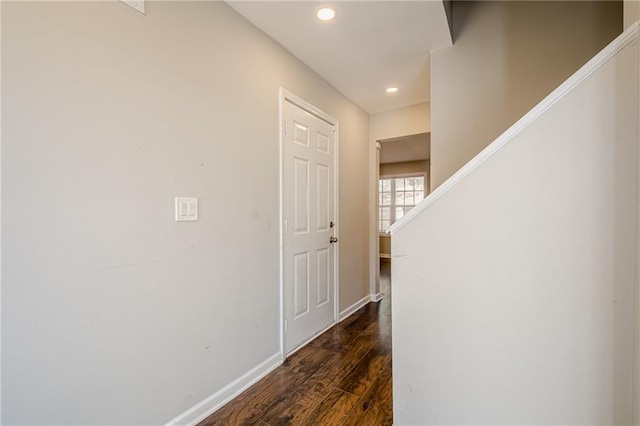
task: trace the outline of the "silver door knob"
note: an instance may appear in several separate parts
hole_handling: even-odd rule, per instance
[[[331,238],[330,236],[330,243],[337,243],[338,241],[338,239],[332,236]]]

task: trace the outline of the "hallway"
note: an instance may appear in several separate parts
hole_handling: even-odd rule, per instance
[[[237,425],[392,425],[391,335],[390,262],[386,259],[381,266],[381,288],[384,298],[378,303],[370,303],[291,356],[285,363],[239,396],[203,421],[199,426]]]

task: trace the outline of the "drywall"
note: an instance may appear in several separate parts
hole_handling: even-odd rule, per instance
[[[423,103],[407,107],[388,111],[371,115],[370,120],[370,135],[372,140],[376,141],[404,136],[426,133],[430,131],[430,103]]]
[[[363,213],[368,207],[368,115],[222,2],[148,2],[146,17],[119,2],[2,2],[2,267],[2,424],[163,424],[279,352],[279,142],[278,93],[281,85],[340,120],[340,310],[369,295],[369,222]],[[174,196],[199,197],[200,221],[176,224],[173,219]]]
[[[390,234],[380,234],[379,237],[379,256],[384,257],[390,257],[391,255],[391,238]]]
[[[640,19],[640,0],[623,0],[624,28],[627,28]]]
[[[634,400],[633,415],[634,425],[640,425],[640,256],[636,256],[635,297],[635,332],[634,367],[633,402]],[[636,207],[636,253],[640,253],[640,208]],[[640,173],[636,173],[636,200],[640,200]],[[637,163],[637,170],[640,169],[640,135],[638,135],[638,143],[636,147]],[[640,123],[640,112],[639,110],[638,122]],[[638,95],[640,99],[640,91]],[[640,72],[638,78],[640,79]]]
[[[392,228],[393,271],[394,425],[474,424],[630,424],[632,411],[633,321],[634,264],[638,259],[634,233],[637,165],[636,157],[638,106],[638,51],[636,30],[620,52],[555,103],[447,191],[432,193],[419,215]]]
[[[637,259],[638,264],[636,268],[636,284],[635,299],[636,303],[635,338],[635,354],[634,379],[634,425],[640,425],[640,259]],[[640,20],[640,0],[623,0],[624,18],[624,29],[628,28],[635,23]],[[636,217],[636,246],[637,252],[640,252],[640,209],[637,210]],[[637,175],[637,199],[640,199],[640,174]],[[640,165],[640,139],[639,137],[637,151],[638,159],[637,164]],[[640,114],[637,121],[640,122]],[[638,78],[640,79],[640,73]]]
[[[640,425],[640,271],[640,263],[639,263],[636,268],[636,287],[635,296],[636,306],[635,335],[635,356],[634,379],[634,425]],[[635,23],[640,20],[640,0],[623,0],[624,18],[624,28],[626,29]],[[636,244],[637,252],[640,252],[640,208],[637,212],[636,229]],[[637,199],[640,199],[640,174],[637,175]],[[637,165],[640,165],[640,140],[639,138],[637,151],[638,159]],[[640,122],[640,114],[637,121]],[[640,262],[640,259],[636,261]]]
[[[432,191],[442,183],[619,34],[622,29],[622,6],[620,2],[491,2],[480,1],[476,2],[453,2],[453,16],[455,43],[453,47],[431,53],[431,131]]]
[[[633,388],[633,425],[640,426],[640,254],[640,224],[640,208],[638,204],[640,200],[640,169],[640,133],[639,131],[636,148],[636,209],[636,226],[635,230],[636,238],[636,250],[635,299],[635,334]],[[635,9],[633,23],[637,22],[640,17],[637,13],[640,13],[640,7]],[[637,123],[640,123],[640,107],[638,111]],[[640,64],[637,75],[638,82],[640,80]],[[640,84],[638,84],[638,99],[640,99]],[[627,13],[625,8],[625,21],[627,17]]]
[[[640,253],[640,208],[636,205],[636,250],[635,301],[635,331],[633,389],[633,425],[640,425],[640,256],[637,254]],[[637,139],[636,152],[636,204],[640,200],[640,171],[640,141],[640,132]],[[638,81],[640,81],[640,65],[637,75]],[[638,113],[638,123],[640,123],[640,107]],[[640,99],[640,83],[638,90],[638,99]]]
[[[636,304],[635,337],[635,355],[634,380],[634,425],[640,425],[640,259],[637,259],[638,264],[636,268],[636,283],[635,300]],[[640,1],[636,0],[624,0],[624,27],[627,28],[633,24],[640,20]],[[640,209],[637,210],[636,217],[636,249],[640,254]],[[640,172],[637,176],[637,199],[640,199]],[[640,165],[640,139],[639,137],[637,152],[638,157],[637,164]],[[640,114],[637,121],[640,123]]]
[[[0,98],[0,423],[2,418],[2,405],[1,401],[2,389],[2,332],[1,324],[3,316],[2,311],[2,243],[1,245],[2,237],[2,163],[2,103]],[[0,95],[2,92],[2,48],[1,38],[2,24],[2,8],[0,3]]]
[[[430,129],[430,103],[425,103],[388,111],[370,116],[369,133],[370,137],[369,156],[369,194],[370,200],[369,209],[369,233],[370,237],[369,244],[369,260],[370,292],[374,295],[380,293],[379,280],[379,263],[378,259],[379,251],[378,224],[378,200],[379,160],[379,153],[377,149],[377,142],[386,139],[428,133]]]

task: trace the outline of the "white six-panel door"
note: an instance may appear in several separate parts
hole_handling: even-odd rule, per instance
[[[283,158],[283,254],[284,340],[284,353],[288,354],[334,322],[335,297],[334,290],[334,260],[335,242],[331,242],[335,228],[334,208],[335,202],[334,176],[335,166],[335,139],[334,126],[285,100],[283,106],[284,131]]]

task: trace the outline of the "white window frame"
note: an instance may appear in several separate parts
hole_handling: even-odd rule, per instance
[[[418,172],[416,173],[393,174],[391,175],[379,175],[378,182],[376,188],[376,195],[378,214],[378,222],[376,225],[376,227],[380,236],[387,236],[391,234],[388,232],[384,232],[380,230],[380,192],[379,190],[380,180],[385,179],[405,178],[412,177],[423,177],[423,200],[428,195],[427,188],[428,183],[427,180],[427,172]],[[395,205],[395,190],[392,197],[393,202],[392,205],[392,216],[395,217],[395,213],[394,209]]]

